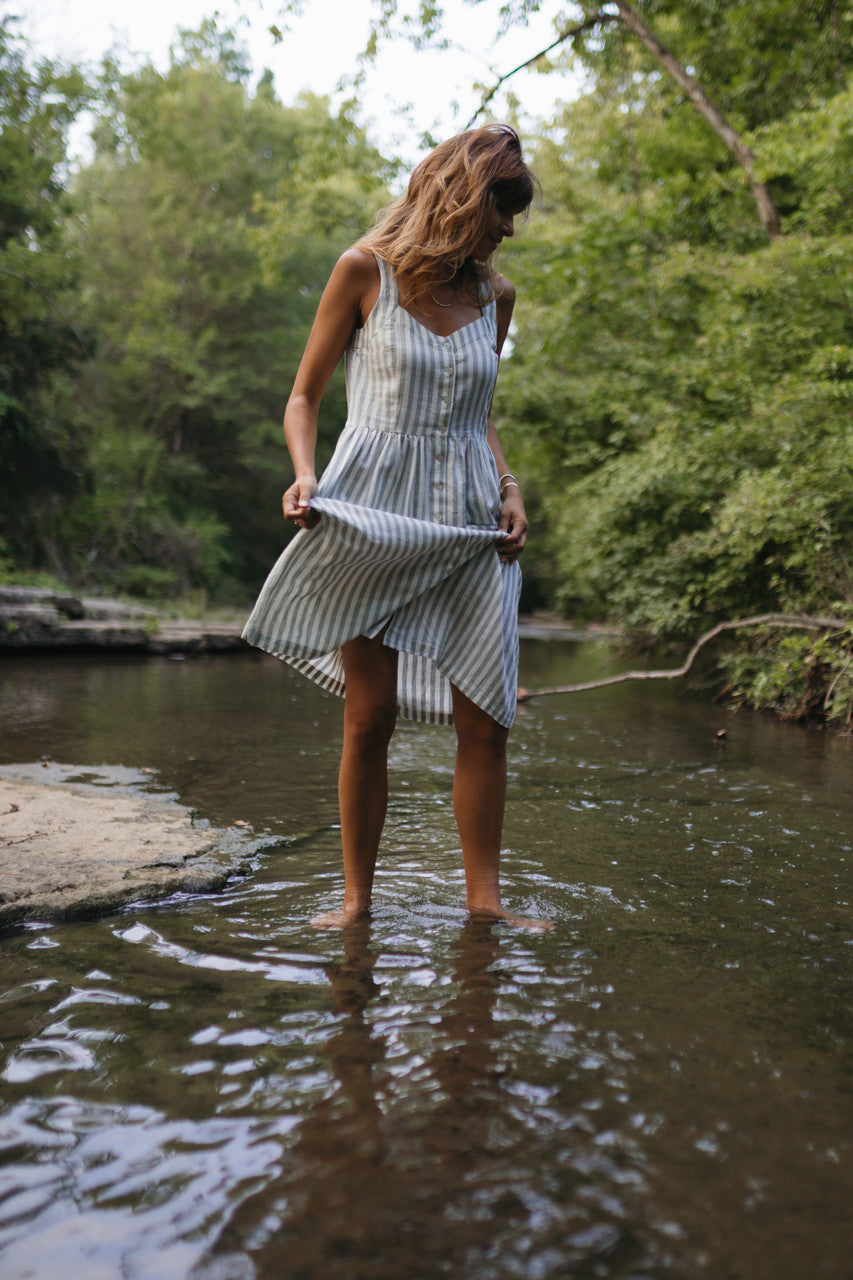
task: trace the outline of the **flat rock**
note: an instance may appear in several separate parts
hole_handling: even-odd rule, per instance
[[[47,650],[57,648],[81,650],[115,649],[166,655],[177,658],[198,654],[228,651],[256,652],[241,638],[248,611],[227,620],[168,618],[145,606],[102,597],[75,597],[43,589],[0,587],[0,650]],[[519,618],[519,633],[522,639],[580,640],[617,634],[603,627],[575,627],[572,623],[540,610]]]
[[[241,634],[246,614],[224,621],[161,618],[154,609],[118,600],[100,597],[75,597],[43,589],[0,587],[0,650],[42,650],[58,648],[81,650],[116,649],[179,656],[198,653],[249,649]]]
[[[103,597],[83,597],[80,602],[81,612],[74,616],[100,620],[135,619],[147,619],[156,621],[158,615],[154,609],[148,607],[119,600]]]
[[[162,896],[181,889],[197,891],[221,888],[234,872],[248,869],[247,859],[273,840],[238,829],[215,829],[198,819],[171,794],[142,791],[152,778],[137,770],[103,767],[96,770],[52,763],[0,766],[0,923],[93,915],[115,909],[128,901]]]

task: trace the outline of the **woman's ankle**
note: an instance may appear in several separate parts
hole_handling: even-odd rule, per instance
[[[321,929],[325,928],[336,929],[344,928],[366,917],[371,913],[369,900],[366,905],[354,905],[345,903],[341,907],[319,914],[311,919],[310,923],[315,928]]]

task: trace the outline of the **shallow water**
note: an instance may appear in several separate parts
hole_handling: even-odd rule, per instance
[[[239,656],[191,660],[5,658],[0,666],[4,762],[39,759],[153,769],[152,779],[216,824],[248,821],[281,839],[223,893],[139,906],[93,923],[33,925],[3,937],[0,988],[0,1272],[5,1280],[75,1276],[156,1280],[403,1280],[567,1277],[642,1280],[846,1280],[850,1275],[851,958],[850,861],[853,838],[853,744],[749,715],[730,716],[667,685],[623,686],[524,706],[513,734],[504,882],[509,905],[556,922],[546,937],[466,921],[451,799],[453,732],[402,723],[392,745],[392,796],[372,922],[343,935],[313,932],[306,921],[340,895],[334,787],[341,707],[271,659]],[[523,684],[589,679],[603,663],[601,649],[553,641],[523,646]]]

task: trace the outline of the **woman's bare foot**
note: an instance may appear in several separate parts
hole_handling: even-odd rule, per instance
[[[531,932],[544,933],[553,931],[554,927],[552,922],[540,919],[524,917],[513,914],[501,906],[495,907],[481,907],[469,905],[468,909],[471,916],[478,919],[502,921],[514,927]]]
[[[328,912],[321,913],[310,920],[311,926],[317,929],[343,929],[359,920],[365,919],[369,914],[369,907],[344,906]]]

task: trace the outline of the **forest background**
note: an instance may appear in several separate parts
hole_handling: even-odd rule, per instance
[[[853,717],[853,229],[853,5],[836,0],[648,0],[639,4],[569,5],[558,20],[554,48],[536,64],[554,80],[581,71],[583,90],[524,139],[543,192],[504,259],[519,295],[510,351],[502,365],[495,410],[504,445],[522,485],[534,530],[525,559],[525,603],[616,626],[636,647],[677,650],[717,622],[766,612],[824,619],[810,629],[751,628],[727,634],[705,666],[705,679],[736,702],[849,726]],[[108,61],[96,76],[33,56],[12,17],[0,20],[0,581],[63,584],[145,597],[248,604],[289,534],[276,514],[290,474],[281,436],[281,410],[323,285],[336,256],[362,233],[401,181],[400,164],[380,151],[361,125],[356,97],[341,106],[308,94],[284,104],[269,73],[253,73],[235,35],[211,22],[180,37],[165,72],[146,62],[128,71]],[[755,163],[738,159],[623,16],[637,14],[716,106]],[[340,371],[323,404],[320,448],[325,462],[346,415]],[[94,112],[93,154],[84,162],[68,162],[68,129],[83,110]],[[423,3],[415,36],[422,41],[445,39],[441,9]],[[507,0],[503,19],[522,28],[536,2]],[[779,225],[758,215],[756,187],[765,191]],[[395,6],[377,0],[377,39],[392,37],[382,25]]]

